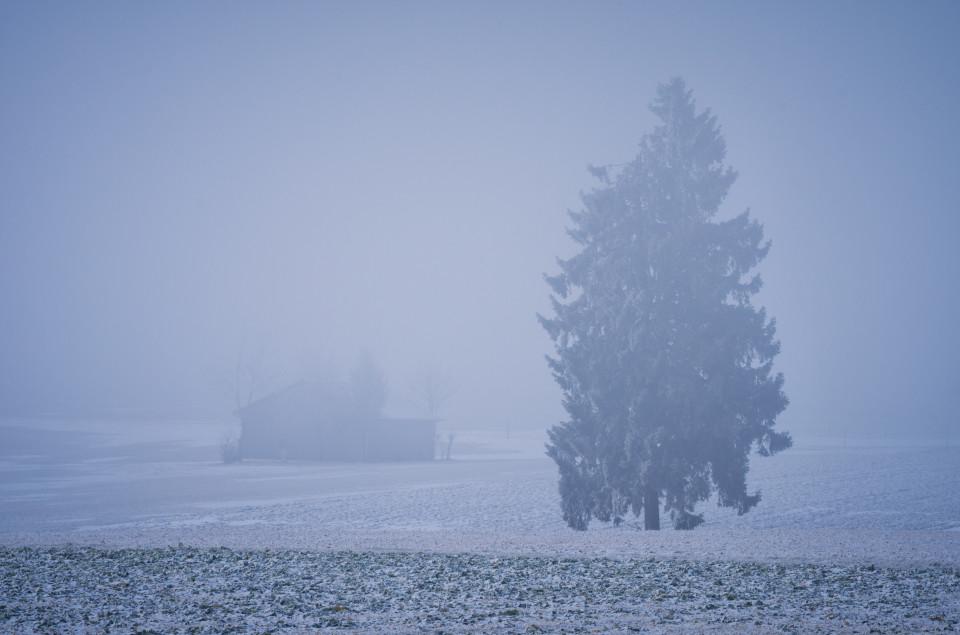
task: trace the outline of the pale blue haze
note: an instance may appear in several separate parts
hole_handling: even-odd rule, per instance
[[[646,109],[659,82],[683,75],[699,103],[718,115],[728,146],[728,163],[741,173],[724,209],[731,216],[749,206],[774,244],[761,270],[767,286],[758,298],[777,320],[783,351],[777,362],[792,403],[777,426],[795,433],[861,431],[959,436],[956,364],[960,347],[958,232],[960,3],[952,2],[478,2],[86,3],[6,1],[0,12],[0,414],[220,405],[210,375],[243,336],[269,342],[292,380],[318,365],[349,365],[363,348],[373,352],[398,392],[413,366],[426,357],[441,361],[460,385],[444,413],[452,426],[544,429],[565,416],[543,357],[551,345],[533,316],[549,308],[542,273],[556,273],[555,256],[571,254],[565,209],[578,207],[578,193],[592,186],[585,165],[626,162],[655,120]]]

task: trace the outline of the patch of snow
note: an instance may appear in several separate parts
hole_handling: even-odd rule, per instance
[[[41,458],[0,462],[0,544],[100,544],[114,546],[160,546],[181,543],[201,546],[264,547],[573,555],[742,559],[784,562],[879,562],[911,565],[958,562],[960,551],[960,494],[954,484],[960,469],[960,448],[925,445],[858,444],[800,439],[796,447],[773,458],[752,457],[748,486],[764,494],[759,506],[744,517],[708,501],[704,526],[692,532],[639,532],[632,517],[619,529],[595,523],[582,534],[567,529],[560,515],[556,467],[544,454],[545,432],[456,431],[451,460],[414,463],[336,464],[256,461],[225,465],[216,460],[221,423],[158,426],[125,439],[154,439],[153,443],[103,445],[101,437],[116,435],[120,422],[96,422],[86,427],[76,422],[42,421],[38,426],[85,433],[70,443],[68,460],[52,464]],[[37,456],[36,449],[20,444],[25,456]],[[17,421],[19,431],[32,423]]]

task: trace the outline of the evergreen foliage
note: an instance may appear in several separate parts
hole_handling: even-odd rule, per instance
[[[362,352],[356,364],[349,374],[347,390],[352,409],[357,419],[362,421],[371,420],[379,417],[388,399],[388,388],[386,378],[370,352]]]
[[[563,518],[574,529],[585,530],[592,519],[619,524],[628,512],[643,513],[646,529],[659,529],[660,501],[677,529],[692,529],[704,521],[694,507],[717,492],[719,504],[746,513],[760,501],[760,492],[746,493],[746,477],[751,447],[764,457],[790,447],[789,433],[774,431],[775,419],[787,406],[782,374],[773,374],[772,363],[779,350],[774,321],[750,302],[761,287],[760,275],[750,273],[768,252],[761,225],[745,212],[727,221],[714,218],[737,174],[722,164],[727,150],[715,117],[708,110],[698,113],[691,93],[680,78],[660,85],[651,109],[661,123],[641,140],[639,155],[611,177],[609,168],[589,168],[603,185],[583,195],[583,210],[569,213],[573,224],[567,231],[582,251],[567,260],[558,259],[560,274],[547,276],[555,317],[537,316],[557,348],[548,363],[562,391],[568,420],[550,429],[547,453],[559,466]]]

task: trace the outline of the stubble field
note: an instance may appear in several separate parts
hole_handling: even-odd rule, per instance
[[[571,532],[559,519],[555,467],[542,455],[542,433],[458,432],[451,461],[403,464],[219,463],[218,447],[224,424],[201,422],[93,422],[6,420],[0,423],[0,629],[12,632],[309,632],[321,629],[349,629],[361,632],[591,631],[698,632],[910,632],[955,630],[960,614],[960,497],[956,492],[960,449],[941,443],[799,439],[797,447],[776,458],[754,459],[750,486],[764,491],[761,506],[743,518],[707,504],[707,524],[693,532],[640,532],[630,525]]]

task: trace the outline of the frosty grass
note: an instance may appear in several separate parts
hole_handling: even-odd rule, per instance
[[[184,547],[109,549],[90,547],[0,547],[0,631],[21,633],[102,632],[159,633],[302,632],[341,628],[361,632],[743,632],[937,632],[957,630],[960,601],[960,571],[951,568],[899,569],[870,565],[840,566],[693,561],[676,559],[539,558],[460,554],[323,552]]]
[[[750,485],[765,492],[764,504],[746,517],[724,516],[713,506],[706,526],[694,532],[638,532],[626,527],[575,532],[565,529],[557,507],[555,466],[543,456],[542,437],[457,434],[461,460],[418,465],[218,464],[216,446],[220,425],[138,425],[131,423],[7,422],[7,443],[0,443],[0,633],[310,633],[320,631],[408,633],[470,632],[899,633],[957,631],[960,606],[960,505],[956,485],[960,454],[954,447],[847,447],[810,443],[752,467]]]

